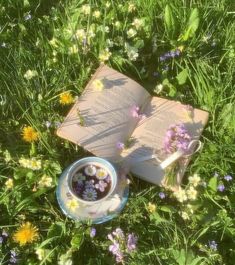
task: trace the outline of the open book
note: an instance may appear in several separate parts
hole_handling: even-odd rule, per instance
[[[165,175],[164,171],[159,171],[159,162],[156,158],[140,162],[135,162],[146,156],[157,154],[162,151],[164,138],[167,130],[171,124],[184,123],[193,138],[198,140],[208,119],[208,113],[198,109],[193,109],[193,119],[189,118],[185,112],[182,103],[158,97],[153,97],[141,86],[132,79],[105,65],[101,65],[97,70],[90,80],[81,96],[74,105],[57,131],[58,136],[67,139],[89,151],[95,155],[106,159],[114,163],[118,162],[129,167],[131,172],[145,180],[160,185],[163,183]],[[189,158],[186,158],[177,173],[177,183],[180,183],[186,168],[189,162]],[[143,119],[135,118],[132,113],[133,106],[139,106],[139,112],[147,116]],[[133,140],[130,146],[122,151],[116,147],[118,142],[124,143],[131,138]],[[170,155],[165,154],[165,158]]]

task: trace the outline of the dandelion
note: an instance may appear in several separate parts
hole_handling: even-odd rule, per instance
[[[127,31],[127,35],[129,39],[130,38],[134,37],[137,33],[137,31],[132,28],[131,28]]]
[[[72,199],[68,201],[67,204],[66,204],[69,209],[74,212],[79,205],[80,204],[76,201],[78,200]]]
[[[23,128],[22,133],[22,137],[24,141],[31,143],[37,141],[39,137],[38,133],[36,132],[34,128],[30,126],[27,126]]]
[[[102,91],[104,89],[104,85],[102,81],[98,79],[96,79],[92,82],[92,86],[93,85],[95,90],[98,91]]]
[[[105,179],[107,177],[108,173],[105,169],[101,168],[99,169],[98,169],[96,173],[96,177],[101,180]]]
[[[39,182],[38,181],[39,187],[43,188],[44,187],[51,187],[52,185],[53,180],[52,177],[48,176],[44,174],[41,178]]]
[[[20,244],[20,246],[22,246],[28,243],[32,243],[33,241],[37,240],[39,236],[38,232],[38,228],[37,228],[30,223],[31,222],[27,222],[23,224],[22,224],[18,230],[14,233],[13,238],[13,239],[15,242]]]
[[[93,238],[95,237],[96,233],[96,229],[93,227],[92,226],[90,233],[90,237]]]
[[[156,210],[156,205],[149,202],[147,208],[147,210],[151,213],[155,212]]]
[[[193,185],[195,187],[197,187],[201,180],[201,179],[198,174],[194,174],[193,176],[189,176],[188,180],[189,178],[189,183]]]
[[[68,105],[74,102],[74,99],[72,95],[68,90],[67,92],[61,93],[60,96],[60,101],[59,99],[60,104],[64,105]]]
[[[13,179],[9,178],[5,183],[6,188],[8,189],[12,189],[14,185],[13,183]]]
[[[219,184],[217,188],[218,191],[222,192],[226,189],[225,188],[224,184]]]
[[[96,173],[96,167],[92,165],[88,165],[85,169],[85,173],[89,176],[94,176]]]
[[[197,196],[197,190],[193,187],[191,186],[187,191],[187,193],[188,199],[193,200],[195,200]]]
[[[174,191],[173,195],[175,196],[178,201],[182,203],[188,199],[187,196],[186,191],[180,187],[179,188],[178,190]]]
[[[105,61],[109,60],[110,57],[112,53],[109,51],[109,48],[104,49],[106,50],[101,51],[99,55],[99,59],[101,62],[105,62]]]
[[[38,76],[38,74],[36,70],[27,70],[25,74],[24,73],[24,78],[28,80],[29,80],[37,76]]]
[[[225,177],[224,175],[224,179],[229,182],[230,181],[233,179],[231,175],[226,175]]]

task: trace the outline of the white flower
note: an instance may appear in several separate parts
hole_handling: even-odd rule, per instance
[[[9,178],[5,183],[6,188],[8,189],[12,189],[14,184],[13,183],[13,179]]]
[[[128,12],[132,12],[136,10],[136,6],[132,3],[130,3],[128,7]]]
[[[121,25],[120,21],[116,21],[114,24],[116,28],[120,28],[121,26]]]
[[[106,178],[108,174],[106,170],[102,168],[101,168],[97,170],[96,175],[97,179],[102,179]]]
[[[158,94],[161,93],[164,87],[162,84],[158,84],[155,89],[154,92]]]
[[[110,52],[108,48],[106,48],[106,49],[100,52],[99,57],[100,61],[103,62],[109,60],[110,57],[112,53]]]
[[[105,6],[108,8],[112,5],[111,4],[110,2],[106,2]]]
[[[108,39],[107,38],[106,43],[108,47],[113,47],[113,43],[114,44],[112,40]]]
[[[104,29],[105,32],[108,33],[110,32],[110,30],[108,26],[105,26]]]
[[[198,174],[194,174],[194,175],[189,177],[188,180],[189,178],[189,183],[193,185],[195,187],[197,187],[201,180],[201,179]]]
[[[47,249],[37,248],[35,252],[38,257],[39,260],[43,260],[48,254],[50,251]]]
[[[104,85],[102,81],[98,79],[95,79],[92,83],[93,87],[94,85],[94,90],[97,91],[102,91],[104,87]]]
[[[52,45],[54,47],[58,47],[57,39],[56,38],[52,38],[49,42],[51,46]]]
[[[24,78],[26,78],[28,80],[32,79],[32,78],[37,76],[38,74],[36,70],[27,70],[25,74],[24,73]]]
[[[86,165],[85,172],[88,176],[94,176],[96,173],[96,167],[92,165],[88,165],[87,167]]]
[[[187,191],[187,193],[188,199],[193,200],[195,200],[197,196],[197,190],[193,187],[191,186]]]
[[[86,4],[81,7],[81,12],[86,15],[89,15],[91,11],[91,9],[90,5]]]
[[[179,188],[179,189],[173,193],[177,200],[182,203],[183,202],[187,200],[187,195],[185,190],[180,187]]]
[[[101,16],[101,12],[97,10],[93,12],[93,15],[95,18],[99,18]]]
[[[137,33],[137,31],[132,28],[131,28],[127,31],[127,35],[129,39],[130,38],[134,37]]]
[[[181,212],[181,217],[185,220],[189,220],[190,219],[188,213],[184,211]]]
[[[86,33],[84,29],[78,29],[75,33],[75,37],[80,41],[82,41],[85,37],[86,39]]]
[[[43,175],[38,183],[39,185],[39,187],[51,187],[52,185],[53,180],[50,176],[44,175]]]
[[[19,159],[20,166],[22,166],[22,167],[34,170],[40,170],[42,166],[41,160],[37,160],[34,158],[28,159],[23,158]]]
[[[135,18],[133,22],[132,23],[132,24],[137,30],[141,27],[143,26],[143,20],[141,19]]]
[[[128,43],[125,43],[125,48],[128,58],[132,61],[136,61],[136,59],[137,59],[139,55],[138,53],[138,49],[135,47],[130,46]]]

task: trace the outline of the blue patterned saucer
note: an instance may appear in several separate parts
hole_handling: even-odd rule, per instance
[[[118,173],[112,165],[107,160],[97,157],[87,157],[76,161],[64,170],[60,177],[58,185],[56,190],[56,194],[59,205],[64,214],[69,217],[75,220],[85,222],[89,222],[94,224],[98,224],[106,222],[119,215],[126,203],[128,198],[129,191],[129,187],[127,178],[122,174]],[[111,193],[108,196],[101,200],[96,201],[87,203],[77,198],[71,191],[68,184],[68,177],[70,173],[75,168],[88,163],[97,163],[101,164],[106,168],[107,168],[115,180],[115,186]]]

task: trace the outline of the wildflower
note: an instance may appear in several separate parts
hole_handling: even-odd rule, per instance
[[[85,172],[88,176],[94,176],[96,173],[96,167],[92,165],[88,165],[87,167],[86,165]]]
[[[138,49],[135,47],[130,46],[128,43],[125,43],[125,50],[129,59],[132,61],[136,61],[136,59],[137,59],[139,55],[138,53]]]
[[[32,15],[31,14],[27,14],[24,18],[25,21],[27,21],[31,19],[32,17]]]
[[[37,76],[38,74],[36,70],[27,70],[25,74],[24,73],[24,78],[28,80],[29,80]]]
[[[109,27],[107,26],[104,27],[104,32],[109,33],[110,31]]]
[[[219,176],[218,172],[215,172],[214,175],[214,177],[218,178]]]
[[[177,124],[175,125],[171,125],[167,131],[164,140],[164,148],[166,153],[172,153],[178,150],[185,152],[188,150],[188,145],[191,140],[191,137],[188,132],[184,124]]]
[[[198,174],[194,174],[193,176],[189,176],[188,180],[189,178],[189,183],[193,185],[195,187],[197,187],[201,180],[201,179]]]
[[[60,104],[64,105],[68,105],[74,102],[74,98],[73,97],[69,91],[65,92],[60,94]]]
[[[185,190],[180,187],[179,188],[179,189],[173,193],[177,200],[182,203],[183,202],[187,200],[187,195]]]
[[[108,9],[111,5],[111,3],[107,1],[105,5]]]
[[[58,43],[56,42],[58,42],[56,38],[52,38],[49,42],[51,46],[54,46],[52,47],[57,48],[58,47]]]
[[[18,230],[14,233],[13,238],[13,239],[15,242],[20,244],[20,246],[22,246],[28,243],[32,243],[33,241],[37,240],[39,236],[38,233],[38,229],[29,222],[25,222],[27,223],[22,224]]]
[[[159,196],[161,199],[165,199],[166,198],[166,194],[164,192],[160,192],[159,195]]]
[[[137,30],[141,27],[143,26],[143,20],[141,19],[135,18],[133,22],[132,23],[132,24]]]
[[[217,188],[218,191],[222,192],[226,189],[225,188],[224,184],[219,184]]]
[[[211,241],[209,241],[208,245],[211,250],[216,251],[217,249],[217,243],[213,240]]]
[[[15,263],[13,264],[17,263],[17,254],[14,250],[10,250],[10,260],[9,258],[10,263]]]
[[[137,237],[138,236],[136,236],[132,233],[130,234],[128,234],[127,247],[128,251],[130,251],[130,252],[136,249]]]
[[[119,143],[118,141],[116,145],[117,149],[118,149],[122,151],[123,149],[124,151],[125,145],[124,143],[119,141]]]
[[[6,188],[8,189],[12,189],[14,185],[13,183],[13,179],[9,178],[8,179],[5,183]]]
[[[105,62],[105,61],[109,60],[109,59],[111,55],[111,53],[107,47],[105,50],[101,51],[99,55],[99,59],[101,62]]]
[[[39,137],[38,134],[33,127],[29,126],[25,127],[24,127],[22,131],[22,137],[24,141],[32,143],[32,142],[37,141]]]
[[[128,12],[130,12],[130,13],[136,10],[136,6],[132,3],[131,2],[128,6]]]
[[[115,27],[119,29],[121,26],[121,25],[120,21],[117,21],[114,23]]]
[[[229,182],[230,181],[233,179],[231,175],[226,175],[225,177],[224,175],[224,179]]]
[[[187,191],[187,193],[188,199],[193,200],[195,200],[197,195],[197,190],[193,187],[191,186]]]
[[[102,91],[104,89],[104,85],[102,81],[98,79],[96,79],[92,82],[92,86],[93,85],[95,90],[98,91]]]
[[[95,188],[99,190],[101,191],[99,192],[104,192],[106,187],[107,187],[107,183],[102,180],[101,180],[97,183],[99,184],[95,184]]]
[[[149,202],[147,208],[147,210],[151,213],[155,212],[156,210],[156,205]]]
[[[75,34],[76,39],[80,41],[82,41],[85,37],[86,39],[86,33],[84,29],[78,29]]]
[[[44,174],[41,178],[39,182],[38,181],[39,187],[51,187],[52,185],[53,179],[51,177]]]
[[[158,94],[161,93],[164,87],[162,84],[158,84],[155,89],[154,92]]]
[[[96,18],[99,18],[101,16],[101,12],[98,10],[97,10],[93,12],[93,16]]]
[[[97,198],[97,193],[95,189],[91,188],[87,188],[83,193],[83,195],[82,195],[84,200],[91,201],[95,201]]]
[[[49,251],[50,250],[39,248],[37,248],[35,252],[37,256],[40,261],[42,260],[48,255]]]
[[[193,208],[191,204],[187,204],[188,211],[192,214],[194,213]]]
[[[105,169],[101,168],[97,170],[96,173],[96,177],[101,180],[106,178],[108,174],[108,173]]]
[[[90,237],[93,238],[95,237],[96,233],[96,229],[93,227],[92,226],[90,233]]]
[[[189,220],[190,219],[188,213],[184,211],[181,212],[181,217],[185,220]]]
[[[67,206],[71,211],[75,211],[76,209],[79,205],[80,204],[76,201],[78,200],[72,199],[67,202]]]
[[[3,230],[0,237],[0,244],[4,243],[4,240],[5,242],[8,236],[8,233],[4,230]]]
[[[78,49],[77,45],[73,44],[75,45],[73,45],[70,47],[69,48],[69,54],[77,54],[78,53]]]
[[[49,129],[51,126],[51,122],[47,121],[45,123],[46,128]]]
[[[91,11],[91,9],[90,5],[86,4],[81,7],[81,12],[86,15],[89,15]]]
[[[128,38],[132,38],[133,37],[137,34],[136,30],[135,30],[132,28],[130,28],[127,32],[127,34]]]
[[[28,168],[34,170],[40,170],[42,166],[41,164],[41,160],[37,160],[34,158],[28,159],[24,158],[20,158],[22,159],[19,159],[20,166],[25,167],[23,168]]]
[[[114,44],[112,40],[108,39],[107,38],[106,43],[108,47],[113,47]]]

